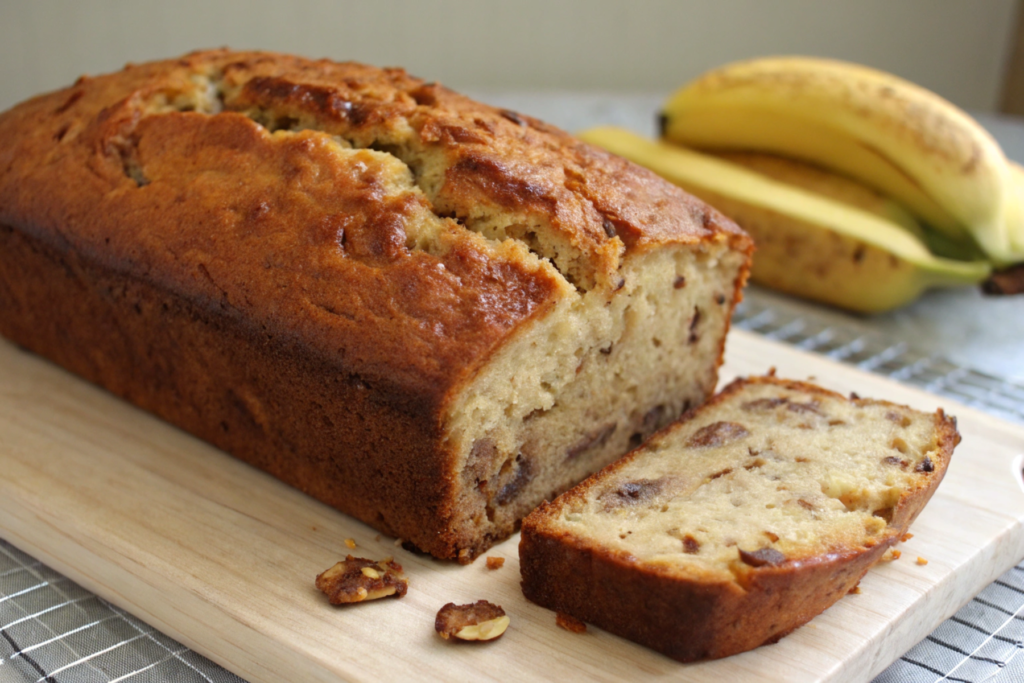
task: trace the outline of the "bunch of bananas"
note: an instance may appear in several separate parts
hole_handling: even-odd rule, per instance
[[[1024,262],[1024,170],[1006,159],[1000,147],[975,120],[935,94],[889,74],[853,64],[813,58],[787,57],[745,61],[715,69],[679,90],[663,108],[661,141],[652,141],[619,128],[596,128],[579,135],[585,140],[648,167],[729,215],[752,235],[757,245],[752,278],[766,286],[859,312],[882,312],[908,303],[929,287],[975,284],[985,280],[993,270]]]

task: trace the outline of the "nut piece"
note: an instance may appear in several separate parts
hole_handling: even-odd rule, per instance
[[[556,612],[556,625],[566,630],[577,634],[586,632],[587,628],[585,623],[567,614],[559,612]]]
[[[357,558],[350,555],[316,577],[316,587],[327,595],[330,603],[336,605],[373,600],[389,596],[402,597],[407,593],[408,583],[402,572],[402,567],[389,557],[377,562],[363,558]]]
[[[742,562],[753,567],[776,566],[785,562],[786,558],[784,554],[773,548],[767,547],[753,552],[749,552],[739,549],[739,555]]]
[[[751,434],[743,425],[732,422],[719,421],[705,426],[693,434],[686,445],[692,448],[718,447],[726,443],[739,440]]]
[[[486,559],[486,565],[487,569],[494,570],[501,568],[504,564],[506,558],[500,557],[488,556]]]
[[[443,639],[455,638],[466,641],[489,641],[500,637],[508,627],[510,620],[501,607],[480,599],[475,603],[463,605],[447,604],[439,610],[435,620],[435,629]]]

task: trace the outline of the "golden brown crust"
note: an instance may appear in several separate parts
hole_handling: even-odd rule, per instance
[[[381,197],[381,186],[390,171],[368,154],[348,164],[338,163],[325,136],[312,132],[278,140],[245,115],[227,112],[212,116],[191,112],[148,113],[151,100],[209,62],[224,63],[230,55],[217,52],[134,68],[24,103],[0,117],[0,148],[11,158],[0,176],[0,221],[63,250],[72,250],[117,272],[144,278],[180,296],[249,320],[254,327],[299,336],[321,354],[345,357],[368,377],[436,401],[469,364],[478,359],[556,292],[548,274],[516,263],[498,262],[466,242],[441,256],[406,249],[404,227],[422,196]],[[133,154],[146,183],[140,187],[124,170],[124,154]],[[361,66],[353,71],[378,78],[385,87],[389,74]],[[271,68],[270,59],[248,56],[254,71]],[[244,54],[234,64],[247,64]]]
[[[397,534],[438,557],[458,557],[460,548],[446,525],[452,515],[453,459],[442,422],[453,397],[519,329],[547,312],[574,287],[614,289],[623,255],[659,245],[722,242],[749,254],[751,241],[726,219],[654,175],[595,149],[533,119],[482,105],[401,71],[264,53],[217,50],[125,68],[22,103],[0,117],[0,333],[387,533]],[[489,212],[502,212],[527,227],[539,224],[569,257],[553,265],[529,254],[536,245],[522,238],[516,250],[469,230]]]
[[[523,592],[530,601],[559,612],[563,612],[682,661],[720,658],[776,641],[821,612],[854,587],[866,571],[879,560],[889,543],[796,566],[764,567],[750,572],[748,584],[675,577],[649,568],[640,569],[627,558],[574,542],[578,540],[532,525],[530,516],[524,522],[520,549]]]
[[[70,252],[60,252],[9,227],[0,225],[0,331],[8,338],[264,470],[315,497],[391,535],[412,539],[439,552],[454,542],[447,537],[443,509],[449,496],[444,463],[433,450],[441,437],[430,405],[365,377],[336,360],[311,354],[299,339],[256,332],[244,320],[219,314],[139,279],[122,276]],[[374,416],[373,420],[352,420],[353,416]],[[436,539],[431,547],[422,539]]]
[[[104,242],[111,234],[135,226],[142,210],[153,221],[146,232],[160,234],[162,226],[175,221],[187,227],[205,214],[201,208],[171,204],[190,180],[205,169],[205,193],[234,210],[222,228],[275,220],[288,193],[278,180],[296,176],[312,167],[338,172],[337,165],[324,160],[298,161],[296,155],[321,154],[327,132],[358,148],[385,148],[399,142],[443,157],[444,178],[434,180],[433,210],[440,215],[470,218],[488,206],[516,215],[541,219],[577,247],[599,279],[614,275],[622,249],[674,242],[693,243],[718,236],[747,251],[751,242],[731,221],[644,169],[592,147],[530,117],[488,107],[394,69],[378,69],[358,64],[308,60],[274,53],[236,53],[220,50],[192,54],[180,59],[127,67],[123,72],[81,80],[70,88],[32,99],[1,115],[0,131],[0,221],[26,229],[68,231],[84,243],[104,239],[103,252],[115,260],[119,245]],[[339,201],[355,202],[354,215],[366,211],[365,177],[326,177],[317,184],[331,185],[331,200],[321,206],[323,216],[336,215]],[[395,223],[371,219],[367,255],[387,266],[403,254],[394,242]],[[215,117],[190,110],[199,75],[218,88],[222,112]],[[280,189],[265,187],[236,196],[241,188],[229,180],[214,183],[208,175],[225,166],[245,169],[247,182],[270,178]],[[269,143],[267,131],[313,127],[313,133],[276,150]],[[110,193],[101,222],[90,207]],[[172,212],[154,210],[153,201],[165,196]],[[379,212],[401,218],[402,210],[392,205]],[[315,193],[309,211],[329,198]],[[191,157],[201,151],[208,159]]]
[[[902,537],[941,482],[959,438],[955,421],[938,409],[934,417],[937,442],[933,460],[918,484],[901,496],[882,539],[820,555],[801,557],[754,557],[729,579],[691,567],[682,572],[667,564],[640,564],[630,554],[605,547],[598,540],[571,533],[552,523],[555,511],[584,500],[587,492],[611,479],[644,451],[634,451],[552,502],[543,504],[523,521],[520,554],[523,592],[529,600],[553,610],[565,613],[652,648],[681,661],[723,657],[779,640],[854,589],[864,574]],[[788,381],[770,376],[736,379],[705,404],[647,441],[646,449],[698,414],[707,412],[750,384],[769,384],[802,392],[843,399],[840,395],[805,382]],[[850,397],[855,404],[906,407],[882,401]]]

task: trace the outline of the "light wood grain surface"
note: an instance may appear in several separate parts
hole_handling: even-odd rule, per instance
[[[482,560],[465,567],[412,555],[368,528],[11,345],[0,341],[0,536],[78,582],[250,681],[424,680],[535,680],[577,677],[605,681],[651,676],[670,681],[867,681],[1024,555],[1024,496],[1010,471],[1013,457],[1024,450],[1024,429],[894,382],[736,330],[730,336],[723,382],[738,374],[761,374],[774,364],[781,376],[816,380],[830,389],[898,401],[929,411],[941,405],[957,416],[964,439],[937,494],[914,526],[900,560],[873,569],[861,584],[862,594],[849,596],[778,644],[716,662],[683,665],[592,627],[582,636],[556,628],[553,613],[526,602],[519,589],[517,536],[488,553],[506,558],[503,569],[487,570]],[[341,608],[330,607],[313,586],[313,577],[349,552],[372,558],[394,555],[411,578],[407,597]],[[510,629],[500,641],[475,646],[442,641],[433,631],[434,614],[444,603],[479,599],[500,603],[513,618]],[[355,539],[356,551],[345,548],[345,538]]]

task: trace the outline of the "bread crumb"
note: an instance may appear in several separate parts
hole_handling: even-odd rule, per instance
[[[354,549],[356,546],[356,542],[353,540],[355,539],[347,538],[344,542],[346,546],[350,549]]]
[[[468,563],[470,556],[470,551],[467,547],[459,550],[458,555],[458,561],[461,563]]]
[[[494,570],[498,569],[502,567],[505,561],[505,559],[501,557],[488,556],[486,559],[486,565],[487,569]]]
[[[585,623],[567,614],[556,612],[556,625],[565,630],[578,634],[586,632],[587,627]]]
[[[913,534],[908,532],[901,537],[901,542],[906,542],[910,540],[914,536]]]
[[[861,594],[862,592],[858,582],[858,584],[851,588],[848,592],[848,594]]]
[[[920,557],[917,557],[916,563],[923,566],[928,564],[928,560],[919,556]]]
[[[894,548],[889,548],[886,552],[881,559],[882,562],[889,562],[897,560],[901,557],[901,551]]]

